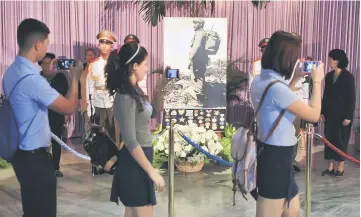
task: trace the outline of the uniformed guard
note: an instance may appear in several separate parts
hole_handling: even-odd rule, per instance
[[[99,41],[100,57],[93,60],[88,66],[87,85],[86,92],[87,90],[87,102],[88,106],[87,113],[89,117],[92,117],[92,122],[101,126],[104,126],[110,136],[114,141],[114,121],[112,108],[113,104],[113,97],[110,97],[108,93],[106,87],[106,79],[104,73],[104,68],[107,63],[107,60],[111,52],[116,39],[111,32],[106,30],[101,30],[96,37]]]
[[[91,122],[104,127],[110,137],[114,141],[116,141],[115,134],[115,127],[113,109],[112,110],[114,98],[110,96],[106,88],[106,80],[104,72],[104,69],[107,63],[108,58],[112,50],[114,44],[117,40],[109,30],[103,30],[98,33],[96,37],[99,41],[100,56],[92,61],[89,65],[87,69],[88,70],[86,82],[87,110],[88,117],[89,117]],[[92,171],[93,175],[98,175],[99,171],[92,167]]]
[[[263,57],[259,58],[253,62],[252,67],[252,76],[254,77],[259,74],[260,74],[262,68],[261,61],[262,58]],[[263,52],[264,53],[269,41],[269,38],[265,38],[263,39],[259,42],[258,47],[260,48],[260,52],[261,52],[263,56]]]
[[[128,43],[132,43],[133,42],[139,44],[140,42],[140,41],[137,36],[133,34],[130,34],[125,37],[123,43],[124,41],[124,44]]]

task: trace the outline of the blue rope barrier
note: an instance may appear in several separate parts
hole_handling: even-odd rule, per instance
[[[183,139],[188,143],[191,145],[197,150],[207,156],[207,157],[212,159],[222,164],[227,166],[232,167],[232,163],[224,160],[218,157],[211,154],[203,149],[197,144],[193,142],[193,141],[183,134],[179,132],[178,132]]]

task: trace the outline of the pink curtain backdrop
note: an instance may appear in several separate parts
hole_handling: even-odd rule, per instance
[[[260,39],[271,36],[274,31],[281,30],[298,32],[302,36],[303,42],[303,56],[310,55],[315,59],[324,61],[327,65],[327,57],[330,50],[336,48],[344,49],[349,57],[350,63],[348,68],[355,76],[357,91],[357,111],[354,116],[359,118],[359,107],[360,55],[360,24],[359,19],[360,3],[356,1],[293,1],[272,2],[268,4],[266,8],[261,10],[254,7],[250,1],[218,1],[216,5],[214,17],[228,17],[228,59],[232,60],[244,56],[256,59],[261,55],[257,46]],[[142,45],[146,47],[150,54],[150,67],[154,69],[163,66],[163,25],[161,21],[157,27],[152,27],[144,22],[142,18],[138,13],[139,7],[130,2],[112,2],[110,6],[106,11],[103,1],[64,1],[34,2],[9,1],[0,3],[0,24],[2,30],[0,36],[1,45],[0,62],[0,76],[4,73],[5,69],[12,63],[17,53],[16,29],[21,20],[31,17],[41,20],[47,24],[51,31],[51,44],[49,51],[54,53],[58,56],[65,56],[84,60],[84,50],[88,47],[97,47],[96,34],[103,29],[111,30],[117,36],[120,45],[126,35],[132,33],[138,36]],[[245,113],[244,108],[236,102],[231,102],[228,109],[233,123],[242,122]],[[175,17],[186,17],[190,16],[188,12],[174,7],[169,7],[166,16]],[[148,92],[151,98],[157,77],[147,78]],[[199,11],[198,17],[211,17],[210,11]],[[239,68],[243,71],[249,71],[250,64],[240,64]],[[74,127],[74,119],[69,127],[70,135],[76,134]],[[319,128],[321,133],[323,128],[321,124]],[[153,128],[157,122],[153,121]]]

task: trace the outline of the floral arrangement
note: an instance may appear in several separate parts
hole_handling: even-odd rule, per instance
[[[198,127],[195,123],[191,123],[188,125],[175,125],[174,129],[188,137],[206,151],[216,156],[223,150],[223,146],[219,143],[219,139],[217,134],[212,130],[207,130],[203,127]],[[192,163],[196,163],[205,160],[205,156],[194,148],[194,147],[186,142],[180,135],[176,133],[174,139],[174,144],[175,160],[179,162],[184,161]],[[153,141],[156,165],[155,164],[156,168],[163,160],[163,163],[167,162],[168,158],[169,150],[169,130],[165,130],[160,136]]]

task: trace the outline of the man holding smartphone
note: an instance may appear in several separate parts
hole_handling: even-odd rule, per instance
[[[75,67],[71,67],[70,71],[72,75],[71,87],[65,98],[52,88],[45,78],[40,75],[39,70],[35,67],[34,63],[42,60],[46,53],[50,42],[48,38],[50,31],[47,25],[36,19],[25,19],[19,25],[17,31],[17,41],[19,48],[19,52],[14,61],[7,69],[3,79],[5,94],[8,97],[12,91],[10,100],[12,111],[18,124],[18,129],[20,136],[18,149],[12,159],[12,165],[20,185],[21,197],[23,209],[23,216],[56,217],[57,206],[56,193],[57,180],[54,174],[55,172],[49,149],[51,141],[51,135],[48,118],[48,109],[52,110],[58,113],[69,115],[76,111],[78,100],[78,83],[82,70],[82,64],[80,60]]]
[[[63,73],[56,71],[56,59],[54,53],[46,53],[46,54],[42,61],[37,62],[42,68],[41,75],[49,82],[50,86],[54,89],[60,94],[65,97],[68,91],[68,81],[66,77]],[[59,138],[61,138],[63,132],[63,128],[65,121],[65,116],[49,109],[48,114],[49,123],[51,132],[55,134]],[[53,139],[51,140],[52,148],[52,159],[54,164],[55,172],[55,177],[63,177],[63,174],[60,170],[61,148],[60,144]]]

